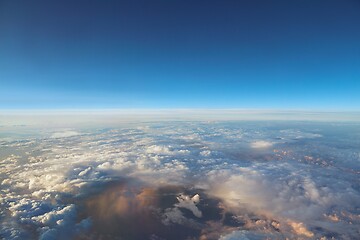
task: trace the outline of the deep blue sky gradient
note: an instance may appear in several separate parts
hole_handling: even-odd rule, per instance
[[[0,0],[0,109],[26,108],[257,108],[290,109],[360,110],[360,0],[327,0],[271,1],[267,0],[229,1],[170,0],[88,1],[10,1]]]

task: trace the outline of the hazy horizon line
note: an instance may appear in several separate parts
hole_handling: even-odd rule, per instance
[[[177,108],[172,108],[27,108],[22,109],[18,108],[6,109],[0,109],[0,113],[14,113],[25,112],[23,113],[32,112],[37,113],[52,112],[50,113],[57,112],[62,113],[67,112],[71,113],[76,112],[86,112],[93,113],[97,112],[101,113],[106,112],[122,113],[131,112],[133,113],[138,112],[185,112],[190,111],[220,112],[224,111],[237,112],[260,112],[269,113],[267,112],[276,113],[360,113],[360,109],[358,110],[351,110],[347,109],[343,110],[339,109],[321,109],[299,108],[195,108]]]
[[[184,109],[176,109],[171,109],[79,109],[75,109],[29,110],[31,109],[24,110],[0,111],[0,126],[31,125],[70,125],[74,124],[87,125],[115,125],[121,123],[150,122],[175,121],[307,121],[330,122],[360,122],[360,111],[336,111],[294,110],[256,109]]]

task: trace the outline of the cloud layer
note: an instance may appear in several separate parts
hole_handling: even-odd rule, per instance
[[[0,233],[4,239],[82,239],[121,235],[130,239],[148,238],[153,239],[182,239],[189,237],[200,239],[283,239],[287,238],[310,239],[329,239],[333,238],[353,239],[360,234],[360,185],[359,180],[360,168],[359,135],[353,134],[360,127],[355,124],[331,124],[284,122],[163,122],[159,123],[142,123],[97,129],[74,128],[42,130],[32,135],[0,139],[1,228]],[[135,223],[142,221],[143,230],[138,228]],[[135,229],[143,234],[137,235],[130,229]],[[171,235],[171,228],[179,235]]]

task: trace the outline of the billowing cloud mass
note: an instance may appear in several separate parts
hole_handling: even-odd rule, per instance
[[[178,122],[143,122],[134,123],[97,128],[88,126],[62,129],[23,128],[9,131],[3,126],[4,136],[0,135],[0,236],[4,239],[131,239],[324,239],[356,239],[360,234],[360,147],[359,123],[275,122]]]
[[[202,212],[195,206],[200,202],[200,198],[199,194],[196,194],[192,197],[185,195],[181,194],[181,195],[177,197],[177,199],[179,202],[180,203],[176,204],[177,207],[184,208],[190,210],[193,214],[195,216],[199,218],[203,217],[202,216]]]

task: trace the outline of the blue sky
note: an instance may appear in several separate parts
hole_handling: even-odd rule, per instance
[[[157,1],[30,1],[0,1],[0,109],[117,108],[250,108],[275,109],[360,110],[360,2],[347,0],[260,1],[256,0],[240,1]]]

